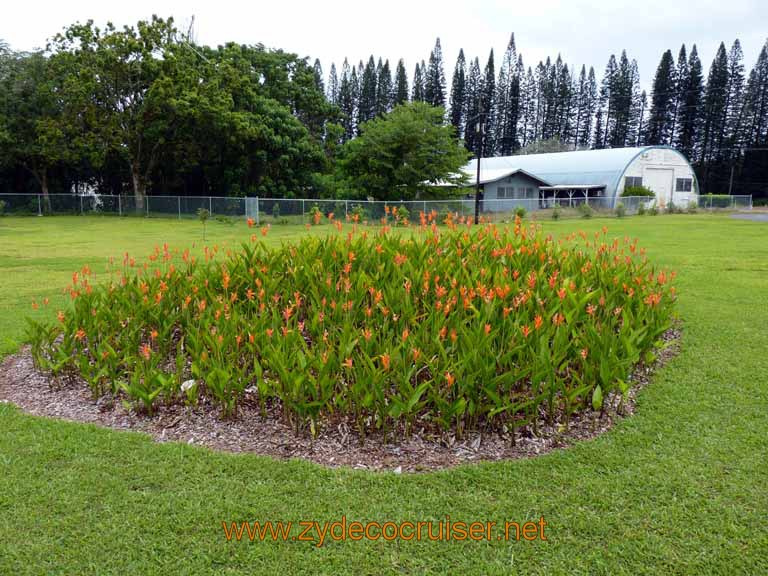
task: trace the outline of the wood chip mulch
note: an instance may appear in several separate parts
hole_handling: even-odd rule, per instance
[[[676,327],[664,334],[665,347],[657,351],[657,360],[651,365],[638,365],[631,375],[631,388],[623,404],[619,395],[608,395],[602,414],[591,410],[572,415],[567,431],[557,420],[552,426],[543,419],[538,423],[538,435],[533,435],[528,428],[516,431],[514,446],[509,434],[472,432],[460,440],[449,434],[436,435],[417,427],[409,438],[385,441],[381,434],[369,434],[362,444],[356,432],[344,421],[326,424],[314,440],[307,434],[299,435],[274,412],[262,417],[256,401],[243,401],[235,419],[222,419],[219,408],[203,400],[196,407],[160,404],[151,417],[126,409],[121,399],[104,397],[95,400],[85,382],[74,378],[53,379],[35,369],[28,347],[5,359],[0,366],[0,401],[13,403],[28,414],[94,424],[111,429],[144,432],[159,442],[182,442],[229,452],[247,452],[282,459],[302,458],[329,467],[345,466],[358,469],[389,470],[397,473],[435,470],[467,463],[533,457],[595,437],[610,429],[616,421],[635,412],[637,393],[648,383],[653,372],[676,355],[680,347],[680,330]]]

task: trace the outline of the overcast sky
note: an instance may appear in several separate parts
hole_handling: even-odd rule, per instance
[[[706,71],[721,40],[729,47],[736,37],[742,42],[747,70],[753,65],[768,33],[768,2],[756,0],[612,0],[603,2],[532,0],[483,0],[472,2],[393,0],[374,3],[338,0],[248,2],[177,0],[163,2],[140,0],[122,2],[69,0],[53,2],[15,2],[4,7],[0,19],[0,37],[16,49],[27,50],[44,46],[46,39],[70,23],[92,19],[99,25],[109,20],[118,25],[135,23],[152,15],[173,16],[180,26],[186,26],[194,14],[197,42],[214,46],[223,42],[260,43],[321,60],[326,77],[332,61],[339,67],[345,56],[354,63],[373,54],[394,62],[404,57],[410,80],[416,60],[427,59],[437,37],[441,39],[447,76],[451,74],[460,47],[468,57],[479,56],[483,67],[491,47],[495,51],[497,68],[511,32],[527,67],[560,52],[565,62],[579,70],[582,64],[594,65],[599,81],[610,54],[626,49],[630,58],[637,58],[643,86],[648,88],[663,51],[670,48],[676,58],[681,43],[697,45]]]

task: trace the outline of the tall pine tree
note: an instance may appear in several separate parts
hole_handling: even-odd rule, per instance
[[[728,103],[728,62],[725,45],[721,43],[709,71],[704,96],[700,155],[698,160],[704,163],[712,161],[720,156],[719,143],[721,134],[725,131]]]
[[[671,138],[674,121],[674,106],[676,89],[675,76],[675,67],[672,52],[668,50],[664,52],[654,78],[651,99],[651,107],[645,139],[646,144],[652,145],[667,144]]]
[[[395,82],[393,98],[393,105],[399,105],[408,102],[409,98],[409,90],[406,69],[403,59],[400,59],[397,65],[395,77]]]
[[[445,107],[446,96],[445,95],[446,85],[442,52],[441,45],[438,37],[429,58],[429,64],[424,82],[424,95],[425,101],[435,106]]]
[[[498,155],[505,156],[509,155],[518,147],[517,136],[517,126],[519,114],[520,87],[519,76],[519,70],[522,66],[522,62],[518,60],[514,38],[514,34],[512,34],[504,55],[500,69],[496,89],[495,108],[496,130],[494,147]]]
[[[703,80],[703,71],[695,43],[692,47],[688,60],[687,73],[684,84],[679,85],[678,89],[682,99],[678,113],[678,125],[675,146],[685,156],[692,159],[699,154],[696,146],[699,134],[699,122],[702,116]]]
[[[386,114],[392,107],[393,88],[392,79],[389,63],[389,60],[386,60],[379,70],[378,75],[376,89],[376,114],[381,115]]]
[[[481,93],[483,128],[483,141],[482,146],[484,157],[490,157],[495,155],[494,144],[494,137],[496,130],[494,103],[496,89],[494,55],[493,49],[491,49],[488,60],[485,67]]]
[[[315,83],[319,91],[324,94],[325,90],[323,74],[322,67],[319,59],[316,58],[313,65],[313,72]]]
[[[373,119],[376,115],[377,89],[377,83],[376,66],[373,56],[371,55],[364,69],[362,78],[360,81],[360,88],[358,104],[358,126],[369,120]]]
[[[464,127],[464,117],[466,106],[466,63],[463,49],[460,50],[454,70],[452,80],[452,85],[450,97],[450,118],[451,124],[455,127],[457,136],[462,138]]]
[[[335,64],[336,63],[332,63],[329,74],[327,90],[327,99],[333,104],[339,106],[339,83],[337,71]]]
[[[685,101],[685,90],[688,83],[689,70],[688,59],[685,44],[683,44],[680,49],[678,56],[676,73],[675,74],[675,86],[672,98],[672,122],[668,144],[671,146],[676,142],[679,125],[679,120]]]
[[[345,58],[342,67],[341,77],[338,94],[338,104],[342,114],[342,125],[344,129],[343,141],[347,141],[354,137],[356,133],[356,75],[354,69],[350,67],[347,59]]]
[[[425,81],[424,76],[425,64],[422,59],[421,63],[417,63],[415,68],[412,85],[412,101],[425,101]]]
[[[477,126],[480,114],[480,108],[482,96],[482,78],[478,58],[475,58],[470,65],[466,85],[466,109],[465,120],[464,143],[466,148],[476,157],[478,145],[478,135]]]

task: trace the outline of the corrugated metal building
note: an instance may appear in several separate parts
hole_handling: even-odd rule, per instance
[[[626,186],[644,186],[654,191],[658,203],[685,205],[696,198],[698,187],[694,171],[687,159],[673,148],[664,146],[646,146],[631,148],[623,148],[483,158],[480,163],[480,182],[483,190],[484,210],[509,210],[509,199],[519,200],[530,209],[551,205],[553,199],[573,199],[599,197],[607,198],[607,203],[613,205]],[[477,161],[473,160],[463,169],[470,184],[475,184],[477,175]]]

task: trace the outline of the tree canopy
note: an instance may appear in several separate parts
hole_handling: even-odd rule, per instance
[[[341,157],[341,171],[354,187],[379,200],[408,200],[414,198],[430,184],[435,184],[442,181],[460,184],[463,180],[459,170],[467,162],[468,154],[456,138],[453,126],[444,124],[444,109],[420,102],[414,102],[395,107],[388,115],[371,120],[362,125],[360,136],[346,144]]]

